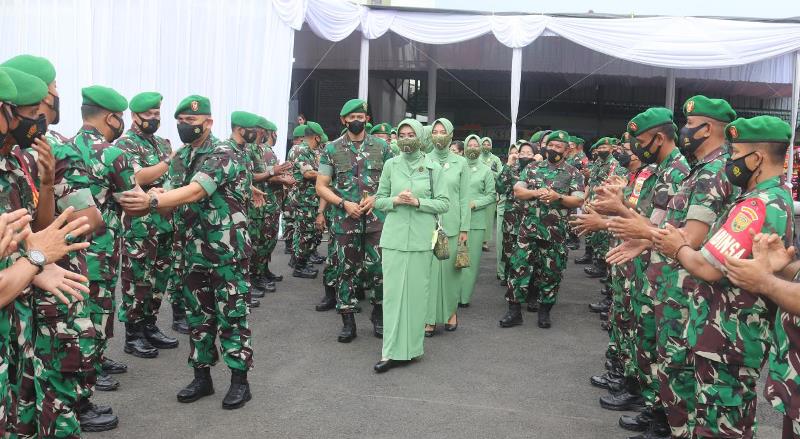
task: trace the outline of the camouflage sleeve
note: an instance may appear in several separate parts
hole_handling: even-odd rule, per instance
[[[314,151],[309,148],[299,155],[295,164],[295,168],[299,170],[299,174],[301,179],[306,172],[315,170],[315,155]]]
[[[127,160],[132,166],[136,166],[139,170],[148,166],[143,161],[144,154],[141,148],[141,146],[127,138],[121,138],[114,143],[114,146],[120,149],[125,155]]]
[[[524,189],[529,189],[527,182],[528,174],[528,168],[526,167],[520,174],[517,181],[513,184],[512,189],[512,193],[513,191],[513,187],[518,187]]]
[[[205,191],[208,196],[212,195],[218,188],[233,178],[231,170],[235,167],[231,157],[231,150],[226,147],[217,147],[215,151],[208,155],[200,165],[197,172],[192,177],[191,182],[197,182]]]
[[[140,167],[132,164],[127,158],[127,155],[120,150],[118,156],[113,160],[112,164],[113,172],[110,173],[110,178],[113,185],[113,193],[121,193],[133,189],[136,185],[134,174],[139,171]]]
[[[714,223],[717,219],[718,213],[723,211],[731,193],[731,185],[724,173],[704,170],[697,176],[696,185],[688,202],[689,206],[687,211],[686,220],[695,220],[710,225]]]
[[[335,176],[335,169],[330,155],[333,144],[328,144],[325,149],[321,155],[320,160],[319,171],[320,175],[331,177]]]
[[[572,174],[572,178],[570,186],[570,195],[581,199],[585,199],[585,190],[584,179],[582,175],[576,170]]]
[[[54,185],[54,193],[58,210],[62,212],[71,206],[77,210],[81,210],[96,205],[90,189],[89,171],[82,159],[73,148],[65,144],[53,145],[53,152],[56,162]]]
[[[496,190],[498,194],[504,195],[508,196],[513,189],[513,183],[512,179],[513,177],[511,167],[504,165],[500,173],[496,179]]]

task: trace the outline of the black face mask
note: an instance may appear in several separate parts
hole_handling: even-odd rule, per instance
[[[53,97],[53,103],[51,106],[50,104],[46,104],[50,109],[54,111],[55,114],[54,119],[50,124],[55,125],[59,123],[60,119],[60,100],[59,96],[53,95],[52,93],[48,93]]]
[[[349,122],[347,123],[347,127],[349,131],[353,134],[357,135],[364,131],[365,125],[365,121],[356,120],[355,121]]]
[[[533,162],[533,158],[529,158],[525,157],[527,158],[520,158],[518,159],[520,171],[526,167],[531,163]]]
[[[690,128],[686,126],[682,127],[679,132],[679,149],[684,156],[693,155],[696,150],[703,144],[706,139],[705,137],[698,138],[694,138],[695,134],[706,126],[708,125],[708,123],[704,123],[694,128]]]
[[[726,175],[731,183],[733,185],[743,189],[746,188],[751,178],[758,168],[755,170],[748,169],[745,160],[749,156],[756,152],[755,150],[736,159],[728,158],[725,169]]]
[[[257,132],[255,130],[245,129],[243,134],[242,136],[245,143],[254,143],[256,140],[258,136]]]
[[[562,154],[556,151],[551,149],[547,149],[546,151],[546,155],[549,162],[554,164],[560,162],[563,158]]]
[[[114,115],[111,116],[119,123],[118,127],[113,127],[110,123],[109,126],[112,130],[112,137],[110,141],[112,142],[120,137],[124,132],[125,127],[124,122],[121,117]]]
[[[178,134],[181,140],[184,144],[188,144],[192,143],[198,139],[203,135],[204,131],[202,123],[194,125],[188,123],[182,122],[177,125]]]
[[[146,134],[153,134],[157,131],[160,126],[160,119],[156,118],[146,119],[142,118],[138,126],[141,131]]]
[[[23,149],[31,147],[35,139],[45,135],[47,128],[47,123],[45,115],[40,113],[36,119],[28,118],[17,114],[17,116],[20,120],[19,125],[10,132],[16,141],[18,146]]]
[[[605,160],[609,157],[610,153],[610,151],[598,151],[596,154],[600,159]]]
[[[614,151],[613,156],[620,164],[622,166],[626,168],[630,165],[631,161],[631,157],[629,153],[625,152],[615,152]]]
[[[655,135],[648,144],[643,147],[642,148],[640,142],[632,142],[631,149],[634,154],[638,157],[642,163],[647,164],[654,164],[657,160],[658,154],[663,144],[659,146],[655,152],[651,154],[650,150],[656,139],[658,135]]]
[[[6,122],[6,125],[9,129],[6,133],[0,133],[0,147],[2,147],[5,141],[10,133],[10,127],[13,119],[13,115],[11,113],[10,107],[4,105],[0,111],[2,115]]]

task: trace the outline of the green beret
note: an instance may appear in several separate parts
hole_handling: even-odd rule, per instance
[[[122,112],[128,108],[128,100],[112,88],[96,85],[93,86],[82,88],[83,105],[90,105],[100,107],[112,112]]]
[[[570,136],[569,138],[569,142],[572,143],[576,143],[577,145],[577,136]]]
[[[129,106],[132,113],[141,113],[153,109],[159,109],[163,98],[162,95],[156,92],[144,92],[134,96],[131,100]]]
[[[369,133],[374,127],[371,123],[367,122],[365,125],[365,131]]]
[[[652,107],[632,118],[628,125],[627,130],[632,136],[636,137],[652,128],[673,123],[673,114],[671,110],[663,107]]]
[[[321,142],[326,143],[330,142],[328,137],[324,132],[321,137]]]
[[[177,119],[180,114],[195,115],[211,115],[211,109],[210,100],[206,97],[198,95],[190,95],[181,101],[175,111],[174,116]]]
[[[575,141],[576,145],[582,145],[586,142],[585,141],[584,139],[579,137],[575,137]]]
[[[258,121],[257,126],[264,129],[264,130],[271,131],[277,131],[277,126],[272,122],[263,117],[259,117]]]
[[[303,125],[298,125],[293,131],[293,137],[301,137],[305,136],[305,132],[306,126],[305,124],[301,124]]]
[[[780,143],[788,145],[791,139],[792,131],[790,125],[778,117],[764,115],[751,118],[739,118],[732,122],[726,126],[726,137],[730,143]]]
[[[8,102],[18,106],[38,105],[48,92],[47,86],[42,80],[37,77],[9,67],[0,68],[5,72],[16,89],[16,96]]]
[[[367,113],[367,103],[360,99],[351,99],[344,104],[340,112],[341,117],[347,116],[348,114],[355,113]]]
[[[392,128],[391,124],[387,123],[382,123],[374,126],[369,133],[372,135],[379,134],[384,134],[389,135],[391,132]]]
[[[312,121],[306,122],[306,127],[304,131],[304,135],[315,135],[315,134],[320,136],[324,135],[324,131],[321,126],[321,125],[317,123]]]
[[[258,126],[260,116],[256,115],[256,114],[244,111],[234,111],[231,115],[231,123],[232,125],[244,128],[253,128]]]
[[[31,75],[35,76],[40,79],[48,85],[54,81],[56,76],[56,71],[53,65],[48,59],[41,57],[25,54],[14,57],[2,63],[2,67],[10,67]]]
[[[683,111],[685,116],[702,116],[711,118],[724,123],[729,123],[735,120],[737,115],[731,106],[726,100],[720,99],[712,99],[702,95],[698,95],[688,99],[684,104]]]
[[[544,134],[544,131],[536,131],[538,132],[534,133],[530,139],[531,144],[532,143],[536,143],[540,142]]]
[[[565,131],[561,130],[558,130],[551,132],[548,137],[548,142],[551,141],[569,142],[570,137],[568,133]]]
[[[613,145],[614,138],[610,137],[603,137],[599,139],[588,149],[591,151],[598,147],[599,147],[606,144]]]
[[[16,87],[11,79],[4,69],[0,68],[0,101],[5,101],[10,102],[14,100],[17,95],[17,91]]]
[[[608,137],[608,143],[611,145],[618,145],[620,144],[620,140],[618,138],[614,137]]]

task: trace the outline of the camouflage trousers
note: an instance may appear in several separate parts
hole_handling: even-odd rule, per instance
[[[338,257],[338,253],[335,240],[331,239],[328,243],[327,249],[326,264],[323,270],[323,285],[327,287],[337,287],[337,272],[339,264]]]
[[[4,395],[5,405],[7,410],[5,426],[8,434],[12,437],[25,438],[36,437],[36,393],[34,381],[34,315],[33,302],[30,296],[21,296],[12,303],[6,306],[7,320],[4,324],[8,329],[5,363],[7,370],[7,386]]]
[[[619,266],[610,266],[611,281],[609,285],[611,290],[611,306],[609,310],[609,321],[610,325],[609,338],[609,343],[607,349],[607,358],[615,357],[623,363],[621,364],[627,364],[631,358],[627,338],[630,325],[629,296],[626,304],[625,278]]]
[[[284,209],[282,213],[283,223],[283,237],[285,241],[291,245],[294,240],[295,226],[294,213],[287,204]]]
[[[756,416],[757,397],[756,384],[760,374],[758,369],[737,365],[720,363],[695,354],[695,380],[697,388],[696,424],[694,428],[695,437],[753,438],[757,429]]]
[[[495,238],[496,254],[496,274],[499,279],[506,279],[505,270],[506,268],[502,260],[504,232],[505,203],[502,202],[497,205]]]
[[[0,308],[0,437],[4,437],[6,430],[8,407],[10,403],[11,396],[8,384],[9,383],[8,366],[10,337],[11,331],[11,322],[8,311],[4,308]]]
[[[249,228],[253,251],[250,268],[252,277],[263,277],[267,275],[272,253],[277,244],[280,216],[279,211],[264,218],[255,218],[251,220]]]
[[[190,348],[189,365],[194,368],[203,368],[215,365],[219,359],[216,341],[218,336],[223,359],[227,366],[231,369],[246,371],[252,367],[252,349],[250,343],[251,332],[249,328],[247,317],[249,313],[247,300],[250,285],[247,276],[247,261],[239,261],[233,264],[221,266],[206,270],[194,270],[186,273],[183,279],[183,291],[187,314],[187,322],[190,328]]]
[[[518,226],[517,222],[519,219],[512,208],[507,211],[504,210],[502,225],[502,241],[499,241],[498,247],[502,247],[500,258],[501,263],[503,266],[503,280],[507,281],[510,274],[510,270],[511,258],[516,247],[518,236]]]
[[[171,275],[173,256],[172,234],[164,233],[151,238],[129,238],[124,240],[125,250],[122,257],[121,284],[122,299],[118,314],[119,322],[127,323],[155,322]]]
[[[90,281],[89,285],[90,291],[89,297],[85,302],[90,318],[95,330],[96,338],[95,347],[96,351],[95,355],[97,372],[101,373],[101,364],[103,356],[108,344],[108,339],[113,338],[113,318],[115,306],[114,293],[116,285],[116,279],[111,280]]]
[[[316,208],[309,209],[302,206],[295,211],[294,225],[295,229],[292,243],[293,253],[298,260],[307,260],[315,250],[318,244],[317,240],[319,235],[315,225]]]
[[[82,302],[75,302],[68,306],[51,302],[41,306],[37,303],[36,330],[34,348],[35,403],[38,414],[38,436],[44,438],[80,438],[80,425],[77,412],[79,402],[90,397],[95,377],[97,336],[95,327],[90,318],[88,307]]]
[[[372,232],[363,234],[333,234],[332,237],[335,242],[336,259],[338,263],[334,268],[333,276],[337,279],[337,309],[339,313],[351,313],[360,311],[357,290],[369,291],[370,301],[374,304],[382,304],[383,294],[383,284],[381,252],[379,247],[381,232]]]
[[[800,422],[796,421],[790,416],[784,415],[783,420],[783,428],[782,439],[800,439]]]
[[[610,248],[610,241],[611,237],[608,232],[600,231],[602,232],[594,232],[587,236],[586,245],[593,248],[593,261],[595,264],[599,264],[605,261],[606,255]]]
[[[564,243],[556,243],[546,240],[532,238],[525,235],[519,235],[516,249],[511,259],[508,287],[505,299],[510,302],[526,303],[530,282],[535,282],[539,293],[539,304],[555,304],[567,259],[567,249]]]
[[[652,299],[648,295],[647,289],[636,291],[634,288],[631,292],[631,301],[634,318],[636,359],[637,373],[645,403],[649,406],[657,406],[661,403],[659,397],[659,384],[657,376],[657,358],[655,312]]]
[[[183,286],[184,270],[183,244],[180,240],[176,238],[178,231],[176,227],[176,233],[172,235],[172,260],[166,285],[163,293],[170,298],[170,302],[175,306],[185,310]]]

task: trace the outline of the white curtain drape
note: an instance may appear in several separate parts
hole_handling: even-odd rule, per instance
[[[511,118],[510,144],[516,143],[517,135],[516,123],[518,115],[520,97],[521,77],[522,55],[522,51],[519,47],[512,50],[511,78],[510,82],[511,88],[510,90]]]
[[[285,0],[171,0],[5,0],[0,16],[0,60],[22,53],[30,53],[48,57],[56,67],[62,106],[62,122],[54,129],[69,137],[80,127],[80,88],[97,83],[113,87],[128,98],[142,91],[157,91],[163,94],[161,135],[170,139],[174,146],[180,144],[172,117],[178,102],[188,94],[201,94],[211,98],[215,135],[225,138],[230,134],[229,114],[236,110],[252,111],[274,121],[279,127],[278,153],[282,158],[286,137],[294,30],[303,24],[304,2]],[[42,17],[58,17],[51,21]],[[131,123],[126,113],[126,125]]]
[[[792,91],[791,110],[791,116],[790,125],[792,128],[790,152],[788,160],[787,179],[790,186],[793,184],[791,178],[794,171],[794,157],[795,155],[794,148],[796,137],[798,113],[798,102],[800,99],[800,51],[794,52],[794,70],[793,68],[794,78]]]

